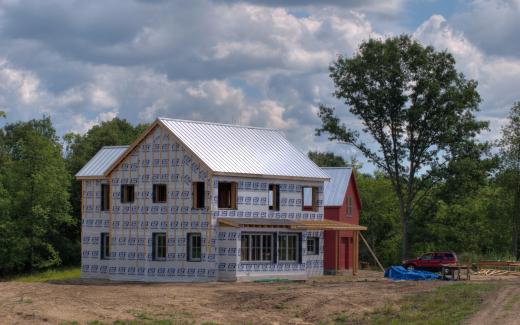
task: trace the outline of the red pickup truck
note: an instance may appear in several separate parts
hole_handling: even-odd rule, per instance
[[[457,264],[458,260],[456,254],[453,252],[429,252],[416,259],[411,259],[403,261],[403,266],[408,269],[418,269],[432,271],[440,271],[443,264]]]

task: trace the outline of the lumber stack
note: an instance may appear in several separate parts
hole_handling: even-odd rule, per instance
[[[480,269],[480,270],[474,273],[474,275],[491,276],[509,276],[511,275],[516,276],[520,276],[520,271],[499,270],[495,269]]]

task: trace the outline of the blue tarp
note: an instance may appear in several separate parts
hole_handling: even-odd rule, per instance
[[[385,272],[384,276],[394,280],[424,280],[441,279],[442,277],[438,274],[426,271],[414,270],[408,270],[401,266],[390,266]]]

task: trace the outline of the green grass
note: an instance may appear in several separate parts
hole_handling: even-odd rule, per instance
[[[409,296],[396,303],[388,303],[376,310],[366,314],[360,318],[359,316],[349,316],[344,313],[337,314],[331,321],[318,323],[324,325],[369,324],[375,325],[400,324],[437,325],[452,324],[460,324],[478,311],[486,295],[493,291],[498,289],[498,285],[486,283],[456,283],[441,286],[430,292]]]
[[[41,282],[54,281],[65,280],[76,279],[80,277],[80,268],[76,267],[70,268],[63,268],[47,270],[39,273],[27,274],[14,277],[10,279],[11,281],[26,282]]]
[[[490,292],[497,289],[497,284],[456,283],[456,284],[441,286],[429,293],[425,293],[406,298],[400,303],[400,306],[391,305],[387,305],[371,314],[367,315],[365,320],[370,324],[422,324],[426,325],[443,324],[459,324],[470,316],[477,312],[485,296]]]

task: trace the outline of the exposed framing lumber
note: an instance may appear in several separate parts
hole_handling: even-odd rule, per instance
[[[380,262],[370,246],[367,241],[361,233],[359,233],[359,235],[363,241],[374,259],[378,265],[382,272],[385,272],[385,270],[381,263]]]

